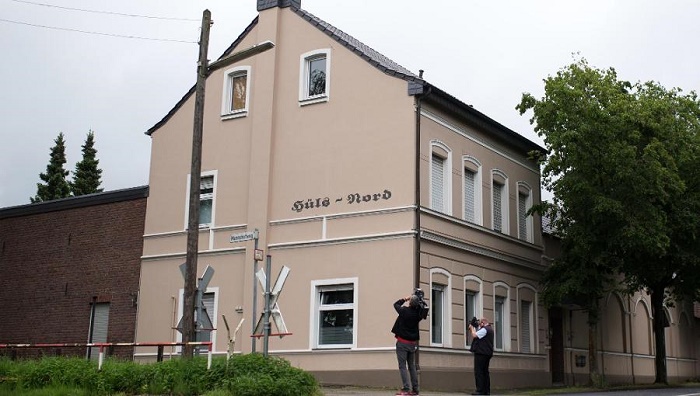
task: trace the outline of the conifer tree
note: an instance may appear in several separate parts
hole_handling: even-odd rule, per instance
[[[73,180],[70,184],[72,195],[77,196],[100,192],[104,191],[100,187],[102,170],[98,168],[99,161],[96,157],[96,150],[94,147],[94,133],[91,129],[87,135],[84,145],[82,147],[82,160],[76,163]]]
[[[63,198],[70,196],[70,187],[66,178],[70,172],[63,168],[66,161],[64,136],[62,131],[55,140],[55,146],[51,148],[50,161],[46,169],[46,173],[40,173],[40,178],[44,183],[37,183],[37,193],[35,197],[30,197],[31,202],[35,203]]]

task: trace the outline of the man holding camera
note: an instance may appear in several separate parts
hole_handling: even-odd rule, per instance
[[[471,395],[490,395],[490,381],[489,366],[490,360],[493,355],[494,345],[494,333],[487,319],[483,318],[478,321],[474,317],[468,326],[471,334],[472,340],[470,351],[474,353],[474,371],[476,387],[476,391]]]
[[[415,359],[419,338],[419,322],[427,317],[427,307],[422,299],[423,291],[417,288],[414,294],[398,300],[393,304],[394,308],[397,312],[398,316],[391,330],[395,335],[396,341],[396,352],[402,383],[402,389],[395,395],[419,395],[419,387]]]

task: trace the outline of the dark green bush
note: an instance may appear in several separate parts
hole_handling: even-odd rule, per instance
[[[37,360],[11,361],[0,358],[0,396],[7,394],[33,395],[112,395],[116,393],[127,395],[159,395],[192,396],[213,392],[218,395],[247,396],[307,396],[320,395],[320,388],[314,377],[300,369],[292,366],[287,360],[275,357],[265,357],[260,354],[236,355],[227,363],[225,357],[213,359],[211,370],[207,370],[207,358],[199,357],[192,359],[173,359],[159,363],[143,364],[107,359],[99,371],[96,362],[77,358],[60,358],[54,357]]]

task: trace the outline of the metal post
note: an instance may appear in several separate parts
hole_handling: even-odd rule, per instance
[[[213,343],[211,342],[209,342],[208,347],[207,366],[207,370],[209,370],[211,369],[212,361],[212,355]]]
[[[271,327],[270,320],[270,289],[271,267],[271,255],[267,255],[266,270],[265,299],[263,328],[264,333],[263,340],[263,353],[267,358],[269,351],[269,336]]]
[[[255,256],[258,249],[259,237],[259,232],[257,228],[254,230],[255,235],[254,239],[253,266],[253,289],[252,312],[252,327],[251,334],[254,334],[257,320],[257,281],[256,277],[257,267],[257,261]],[[256,345],[257,337],[251,337],[251,352],[254,353],[256,352]]]
[[[104,346],[102,345],[99,346],[98,365],[98,370],[101,370],[103,364],[104,358]]]

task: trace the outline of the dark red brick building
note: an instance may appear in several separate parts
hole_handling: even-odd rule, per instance
[[[135,338],[136,319],[146,203],[148,186],[126,189],[0,209],[0,344],[41,343],[133,342]],[[83,347],[61,348],[54,347],[39,349],[0,349],[0,355],[20,356],[33,355],[96,355],[96,350],[89,351]],[[131,358],[134,349],[130,347],[120,347],[111,351],[119,356]]]

